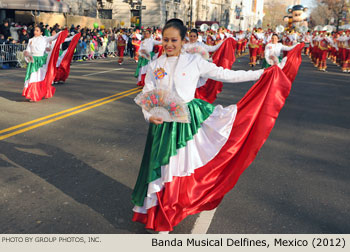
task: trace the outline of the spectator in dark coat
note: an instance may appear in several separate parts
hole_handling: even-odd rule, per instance
[[[19,37],[19,42],[22,44],[27,44],[29,40],[30,36],[29,38],[29,34],[28,34],[26,29],[22,29],[21,33]]]
[[[4,21],[4,22],[0,27],[0,34],[3,34],[5,38],[6,41],[8,37],[12,37],[11,36],[10,30],[9,23],[8,21]]]

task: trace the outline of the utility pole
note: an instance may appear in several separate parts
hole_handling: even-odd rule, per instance
[[[192,28],[192,12],[193,6],[192,8],[193,4],[193,0],[190,0],[190,28]]]

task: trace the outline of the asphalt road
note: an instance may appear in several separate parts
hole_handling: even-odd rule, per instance
[[[0,70],[0,140],[0,195],[0,233],[60,233],[64,234],[79,233],[147,233],[142,224],[131,222],[132,210],[131,195],[141,161],[148,127],[139,108],[133,101],[137,91],[128,91],[136,87],[133,75],[136,64],[130,60],[120,67],[115,59],[105,59],[88,62],[73,63],[71,74],[65,85],[58,86],[53,98],[34,103],[25,102],[21,96],[25,69]],[[350,233],[350,228],[350,136],[349,132],[350,84],[350,74],[342,73],[338,67],[331,65],[325,74],[313,68],[308,58],[305,57],[294,83],[291,92],[269,137],[251,166],[247,168],[232,191],[228,193],[216,211],[207,233]],[[227,105],[237,103],[253,83],[227,84],[215,104]],[[198,215],[187,218],[175,228],[174,233],[190,233]],[[61,111],[67,112],[4,132],[4,129],[57,113]],[[128,92],[107,99],[105,104],[95,103],[96,106],[75,107],[126,91]],[[247,56],[236,61],[233,69],[248,69]]]

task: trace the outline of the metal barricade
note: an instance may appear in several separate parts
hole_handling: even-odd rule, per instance
[[[24,56],[23,55],[23,51],[26,49],[27,45],[25,44],[4,44],[0,45],[0,64],[4,64],[13,62],[17,62],[17,66],[19,67],[23,67],[25,64]]]

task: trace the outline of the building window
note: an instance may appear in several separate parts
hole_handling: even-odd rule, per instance
[[[85,9],[83,15],[85,16],[89,16],[89,10]]]
[[[177,18],[177,14],[178,13],[174,12],[174,18]]]
[[[180,0],[174,0],[174,3],[180,3],[182,1]]]
[[[165,11],[165,20],[167,23],[168,19],[168,11]]]
[[[97,12],[99,13],[99,18],[104,19],[112,19],[112,10],[110,9],[101,9]]]

